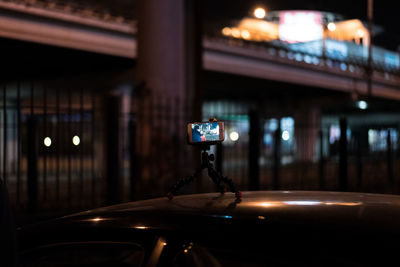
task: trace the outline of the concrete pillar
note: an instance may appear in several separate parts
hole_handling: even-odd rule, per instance
[[[138,81],[145,82],[147,87],[154,93],[160,94],[166,96],[181,96],[184,92],[184,27],[184,0],[138,0]]]
[[[138,0],[138,57],[137,80],[138,84],[144,82],[147,88],[154,94],[188,100],[187,98],[196,96],[194,88],[197,81],[196,76],[198,71],[201,58],[198,51],[201,47],[199,22],[196,18],[199,16],[198,11],[197,1],[181,0]]]
[[[198,14],[198,1],[190,0],[138,0],[138,58],[136,83],[141,86],[135,101],[138,113],[137,126],[136,149],[139,156],[142,180],[155,186],[162,186],[163,180],[160,176],[165,175],[171,171],[175,172],[174,179],[180,178],[183,173],[179,173],[182,168],[182,160],[187,160],[187,157],[182,159],[180,154],[186,150],[186,122],[190,120],[201,120],[201,94],[199,88],[199,73],[201,69],[201,47]],[[158,177],[157,183],[152,183],[152,179]],[[151,163],[158,161],[157,166]]]
[[[101,110],[104,112],[98,120],[100,120],[103,127],[103,135],[104,145],[102,153],[103,157],[102,159],[103,165],[99,168],[104,168],[107,185],[106,189],[107,193],[107,200],[109,204],[113,204],[121,202],[125,200],[125,196],[135,192],[125,192],[128,190],[129,186],[124,179],[124,148],[128,147],[128,142],[126,135],[130,126],[129,121],[131,98],[130,94],[132,90],[131,86],[127,84],[119,84],[105,94],[102,99],[102,106]]]
[[[309,108],[298,111],[294,114],[295,124],[295,128],[296,152],[296,159],[299,161],[312,161],[316,152],[316,147],[318,140],[318,135],[320,126],[321,114],[319,108]]]

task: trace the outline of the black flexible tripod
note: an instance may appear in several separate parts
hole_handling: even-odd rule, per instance
[[[208,151],[211,147],[207,145],[202,147],[202,151],[201,164],[199,168],[195,171],[193,175],[180,180],[173,186],[167,195],[168,199],[171,200],[179,189],[195,180],[199,176],[203,169],[208,169],[208,175],[217,186],[218,190],[223,194],[225,193],[225,189],[224,184],[227,184],[229,187],[231,192],[235,193],[236,200],[241,200],[242,194],[238,189],[236,185],[232,180],[228,178],[223,176],[215,170],[213,166],[212,161],[214,161],[214,155],[212,154],[208,155]]]

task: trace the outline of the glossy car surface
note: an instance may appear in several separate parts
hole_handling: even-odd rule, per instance
[[[217,193],[182,196],[170,200],[163,198],[122,204],[88,211],[32,226],[19,230],[20,266],[294,266],[383,266],[397,260],[397,245],[400,235],[400,196],[353,193],[297,191],[261,191],[259,192],[243,192],[242,200],[238,202],[231,193],[221,195]]]

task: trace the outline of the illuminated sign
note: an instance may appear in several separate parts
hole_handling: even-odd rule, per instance
[[[346,43],[334,40],[326,40],[326,48],[325,46],[327,56],[337,59],[343,59],[347,58],[348,54],[348,48],[346,44]]]
[[[280,40],[291,43],[313,41],[322,39],[323,35],[322,15],[318,12],[312,11],[282,11],[280,15],[279,36]]]
[[[391,52],[387,51],[384,55],[384,60],[385,64],[390,66],[393,67],[393,66],[398,67],[400,65],[399,62],[400,62],[398,54],[396,53]]]

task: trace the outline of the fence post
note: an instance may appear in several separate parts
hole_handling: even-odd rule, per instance
[[[129,146],[130,160],[130,200],[132,201],[136,200],[136,185],[138,174],[137,164],[136,143],[136,122],[135,117],[131,117],[129,123],[129,140],[130,148]]]
[[[325,189],[324,170],[324,163],[325,165],[323,150],[323,131],[322,127],[319,131],[319,135],[320,145],[319,150],[320,154],[319,161],[319,186],[320,190],[324,190]]]
[[[7,97],[6,95],[7,89],[5,84],[3,87],[3,152],[3,174],[2,174],[4,182],[5,187],[7,187],[7,179],[8,181],[7,172],[7,129],[8,131],[7,124]]]
[[[38,195],[38,158],[37,135],[37,121],[34,115],[30,115],[27,121],[27,175],[28,197],[28,207],[31,212],[35,212],[37,207]]]
[[[357,163],[357,190],[359,191],[363,191],[361,190],[362,184],[363,176],[363,172],[362,153],[362,147],[361,134],[359,131],[356,135],[356,145],[357,153],[356,151]]]
[[[248,163],[249,169],[249,190],[260,190],[259,173],[259,168],[260,146],[260,118],[258,110],[251,110],[249,113],[249,122],[250,126],[249,131],[249,165]]]
[[[389,187],[392,188],[393,182],[393,171],[392,152],[392,146],[390,129],[388,129],[387,132],[387,169],[388,175]]]
[[[215,165],[216,171],[222,174],[222,169],[223,153],[223,147],[221,143],[218,143],[216,146],[216,156]]]
[[[395,155],[395,162],[394,167],[395,165],[395,169],[396,179],[395,177],[396,182],[395,193],[397,194],[399,193],[398,184],[400,171],[398,166],[400,165],[398,163],[400,159],[400,138],[398,137],[397,139]],[[400,126],[397,126],[397,131],[399,134]]]
[[[347,156],[348,151],[347,146],[347,122],[346,118],[341,118],[340,121],[340,130],[339,151],[339,190],[342,191],[346,191],[347,189],[348,177],[348,163]]]
[[[121,187],[120,177],[121,171],[120,172],[121,161],[120,128],[120,121],[121,101],[120,96],[116,95],[112,95],[110,96],[106,96],[106,106],[107,112],[105,113],[106,117],[106,127],[105,131],[106,135],[106,153],[105,162],[107,170],[106,172],[107,188],[107,200],[109,204],[118,203],[121,199],[122,194],[120,193]]]
[[[273,190],[278,190],[279,188],[280,170],[281,158],[280,160],[281,154],[281,131],[280,120],[278,120],[278,126],[275,132],[274,143],[274,155],[273,180]]]

